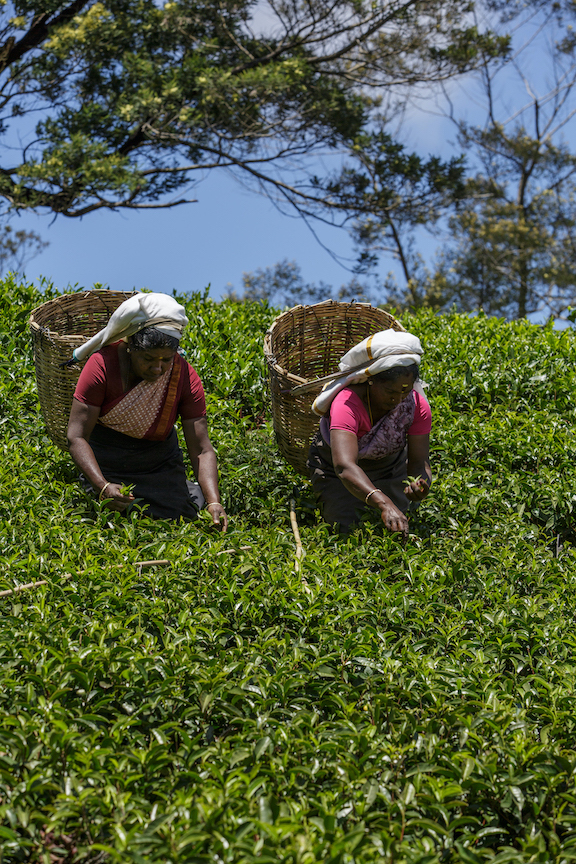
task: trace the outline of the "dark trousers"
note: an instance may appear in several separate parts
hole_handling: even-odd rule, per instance
[[[133,494],[148,515],[157,518],[194,520],[205,501],[199,485],[188,481],[176,431],[174,427],[165,441],[153,441],[133,438],[97,424],[90,439],[90,444],[104,477],[111,482],[129,485],[134,484]],[[92,485],[80,474],[80,479],[84,488],[93,493]]]
[[[324,441],[319,431],[312,442],[307,463],[313,488],[324,519],[328,522],[338,526],[343,531],[349,531],[360,519],[371,508],[348,491],[334,470],[330,448]],[[403,449],[378,460],[360,459],[358,464],[377,488],[384,492],[404,514],[408,510],[410,503],[403,490],[406,485],[407,475],[407,446]]]

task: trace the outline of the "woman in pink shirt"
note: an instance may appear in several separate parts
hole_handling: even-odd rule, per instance
[[[418,503],[428,494],[432,480],[429,458],[430,408],[419,382],[419,366],[422,350],[419,340],[410,333],[388,330],[369,337],[349,351],[340,362],[341,375],[327,386],[314,403],[313,410],[322,416],[320,428],[311,445],[308,462],[312,483],[325,520],[348,532],[368,508],[379,510],[383,524],[390,532],[399,532],[405,540],[409,532],[406,514],[411,502]]]

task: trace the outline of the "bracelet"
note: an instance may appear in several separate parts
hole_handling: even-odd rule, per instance
[[[375,493],[381,490],[377,489],[379,488],[374,488],[366,495],[365,499],[365,503],[368,504],[370,497]]]
[[[99,501],[102,501],[102,498],[103,494],[109,485],[111,485],[112,481],[107,481],[101,489],[99,495]]]
[[[222,507],[221,502],[210,502],[205,505],[206,508],[208,508],[216,504]]]

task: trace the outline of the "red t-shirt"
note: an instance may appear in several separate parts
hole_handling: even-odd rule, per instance
[[[80,375],[73,397],[82,403],[100,408],[100,414],[105,416],[125,395],[122,386],[118,347],[120,343],[116,342],[96,352],[89,357]],[[177,417],[188,419],[204,416],[206,412],[205,396],[202,384],[197,373],[180,355],[176,354],[175,361],[181,364],[177,395],[168,425],[166,437],[171,431]],[[149,437],[153,432],[152,428],[144,437]]]
[[[369,432],[371,428],[370,418],[367,408],[357,393],[345,387],[335,397],[330,406],[329,425],[331,430],[338,429],[354,432],[359,439]],[[413,423],[407,431],[407,435],[418,435],[429,434],[431,429],[431,411],[430,406],[426,398],[416,391],[411,391],[415,401],[415,411]]]

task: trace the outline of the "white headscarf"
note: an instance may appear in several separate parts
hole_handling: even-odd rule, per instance
[[[314,413],[320,416],[326,414],[334,398],[341,390],[350,385],[365,382],[368,378],[393,367],[419,365],[423,351],[420,341],[417,337],[407,332],[399,332],[389,329],[368,337],[348,351],[340,360],[339,366],[342,376],[326,384],[312,406]],[[414,388],[423,393],[421,384],[417,381]]]
[[[184,307],[171,297],[160,293],[145,293],[139,292],[122,303],[111,316],[106,327],[82,345],[74,350],[73,355],[74,360],[81,362],[93,353],[110,344],[126,338],[147,327],[154,327],[162,332],[179,340],[184,327],[188,322]]]

